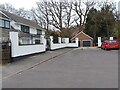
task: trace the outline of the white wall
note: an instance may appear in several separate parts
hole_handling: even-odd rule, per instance
[[[15,23],[17,22],[11,21],[10,23],[12,27],[13,27],[17,30],[21,30],[21,26],[18,24]]]
[[[101,47],[102,42],[101,37],[98,37],[98,47]]]
[[[78,38],[76,38],[75,43],[68,43],[66,47],[79,47],[78,44]]]
[[[33,34],[37,34],[37,30],[35,28],[31,28],[30,26],[30,33]]]
[[[69,43],[69,38],[63,38],[63,39],[65,43],[61,43],[55,44],[53,42],[53,36],[50,36],[50,41],[51,39],[50,45],[51,43],[50,48],[51,50],[60,49],[60,48],[73,47],[78,47],[78,38],[76,38],[76,42],[74,43]],[[58,39],[61,40],[60,36]],[[60,42],[60,41],[59,40],[59,42]]]
[[[45,31],[42,31],[42,35],[45,35]]]
[[[66,44],[52,44],[51,46],[51,50],[60,49],[61,48],[65,48],[66,46]]]
[[[41,45],[36,44],[38,45],[27,45],[19,46],[18,43],[19,39],[18,36],[18,32],[10,32],[10,38],[12,46],[12,57],[15,57],[22,56],[35,53],[44,52],[46,49],[46,45],[45,44]],[[44,41],[46,42],[45,39]]]

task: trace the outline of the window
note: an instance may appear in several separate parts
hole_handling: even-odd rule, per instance
[[[21,25],[21,31],[26,32],[24,33],[29,33],[30,32],[29,28],[30,30],[29,26]]]
[[[111,40],[107,42],[110,44],[114,43],[118,43],[117,42],[116,40]]]
[[[40,44],[40,40],[35,40],[35,44]]]
[[[37,35],[42,35],[42,30],[38,29],[37,30]]]
[[[10,21],[5,20],[1,19],[0,20],[0,27],[4,28],[8,28],[9,30],[10,26]]]
[[[3,24],[1,18],[0,21],[0,27],[3,27]]]
[[[10,22],[9,21],[5,21],[5,26],[6,28],[10,28]]]

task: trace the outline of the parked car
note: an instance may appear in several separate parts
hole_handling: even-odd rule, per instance
[[[116,40],[106,40],[102,43],[101,48],[102,49],[106,50],[115,49],[119,49],[119,42]]]

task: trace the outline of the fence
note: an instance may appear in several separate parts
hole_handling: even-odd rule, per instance
[[[58,43],[54,43],[53,40],[53,36],[50,36],[50,49],[53,50],[62,48],[71,47],[78,47],[78,39],[77,37],[75,43],[69,43],[69,38],[64,38],[58,37]]]
[[[36,53],[45,52],[46,50],[46,40],[45,40],[43,35],[42,37],[41,35],[40,40],[42,44],[27,45],[19,45],[19,39],[18,32],[10,32],[11,47],[11,49],[12,52],[11,53],[12,57],[17,57],[27,55]]]

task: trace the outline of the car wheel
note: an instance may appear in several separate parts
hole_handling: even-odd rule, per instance
[[[108,50],[105,46],[105,50],[107,51]]]

